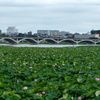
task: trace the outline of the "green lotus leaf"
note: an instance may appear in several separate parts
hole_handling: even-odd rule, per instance
[[[83,78],[79,77],[81,78],[77,78],[77,82],[80,83],[84,82],[83,81]]]
[[[21,100],[21,99],[20,95],[16,94],[14,94],[8,98],[6,99],[9,100]]]
[[[100,94],[100,90],[97,90],[95,93],[96,96],[99,96]]]
[[[1,88],[5,87],[5,84],[1,82],[0,83],[0,87],[3,87]]]

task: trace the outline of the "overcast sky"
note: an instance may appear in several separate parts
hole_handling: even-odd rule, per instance
[[[37,30],[55,30],[66,31],[74,33],[77,32],[82,33],[86,33],[91,30],[94,29],[100,29],[100,0],[0,0],[0,29],[4,32],[6,32],[6,30],[8,27],[9,26],[17,26],[15,27],[19,30],[18,31],[23,33],[26,32],[31,31],[36,34]]]

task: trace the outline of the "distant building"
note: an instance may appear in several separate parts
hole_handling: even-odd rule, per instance
[[[58,35],[59,34],[59,30],[37,30],[37,35],[40,36],[52,36],[53,37]]]
[[[99,35],[97,34],[86,34],[82,35],[84,34],[77,35],[79,34],[74,34],[74,38],[85,39],[92,38],[93,37],[97,37],[98,39]]]
[[[2,34],[2,30],[0,30],[0,34]]]
[[[28,31],[28,35],[32,35],[32,34],[31,30],[29,33]]]
[[[54,37],[58,36],[59,32],[59,30],[49,30],[49,34],[47,34]]]
[[[14,27],[8,27],[7,31],[7,35],[12,36],[17,36],[18,34],[18,29],[15,28],[17,27],[12,26]]]
[[[62,31],[58,33],[58,37],[66,37],[67,32],[66,31]]]
[[[37,35],[39,36],[48,35],[49,31],[47,30],[37,30]]]
[[[59,31],[59,35],[58,33],[59,37],[68,38],[73,36],[74,35],[69,32],[63,31],[61,31],[60,33]]]
[[[91,34],[98,34],[96,33],[100,34],[100,30],[91,30]]]
[[[100,33],[96,33],[94,34],[98,37],[100,37]]]

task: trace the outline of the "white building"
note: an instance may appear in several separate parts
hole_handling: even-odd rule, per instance
[[[7,31],[7,35],[12,36],[17,36],[18,34],[18,28],[17,30],[15,26],[11,26],[13,27],[8,27]]]
[[[37,30],[37,34],[40,36],[44,35],[53,36],[57,36],[59,34],[59,30]]]
[[[58,36],[59,32],[59,30],[50,30],[49,32],[50,36],[55,36],[53,37]]]

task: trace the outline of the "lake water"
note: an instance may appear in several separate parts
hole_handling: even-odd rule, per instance
[[[24,44],[13,45],[7,44],[0,44],[0,46],[7,46],[20,47],[71,47],[84,46],[100,46],[100,45],[58,45],[46,44],[40,44],[36,45]]]

